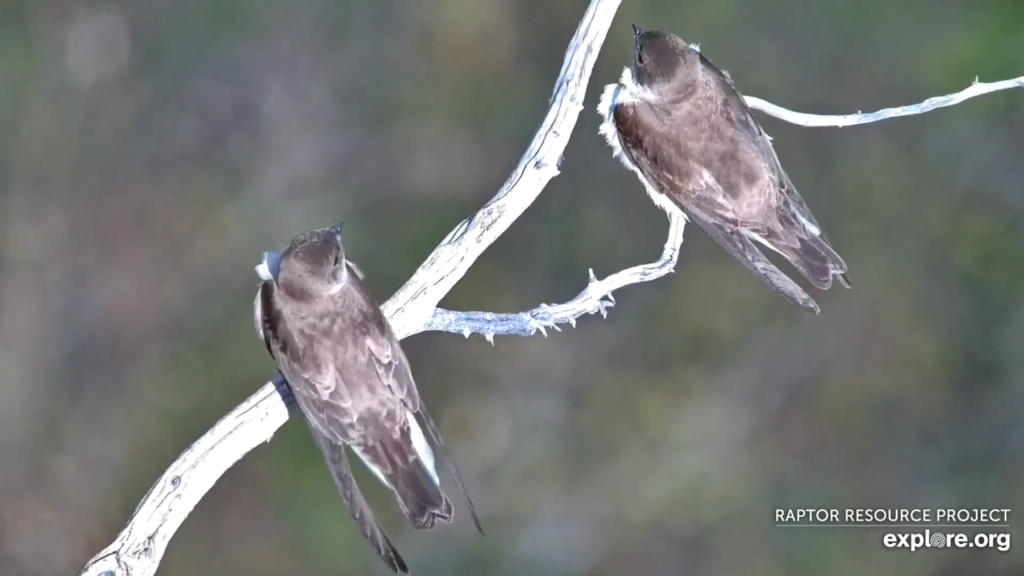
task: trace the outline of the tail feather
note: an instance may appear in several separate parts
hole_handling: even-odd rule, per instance
[[[361,533],[373,547],[378,556],[395,572],[401,574],[408,574],[409,570],[405,562],[383,529],[376,520],[353,477],[342,445],[334,442],[320,434],[314,427],[309,425],[312,437],[326,459],[331,474],[345,505],[356,522]]]
[[[453,508],[451,503],[429,476],[426,472],[426,468],[421,465],[413,465],[393,476],[392,483],[401,508],[405,514],[417,529],[432,529],[439,520],[446,523],[451,523],[453,516]]]
[[[433,455],[422,437],[422,433],[413,421],[412,425],[403,427],[398,437],[387,437],[356,447],[356,452],[378,478],[394,491],[403,512],[417,529],[432,529],[438,521],[451,522],[453,515],[452,505],[442,491],[434,468]]]
[[[846,265],[830,246],[819,237],[810,236],[798,238],[797,246],[783,246],[783,253],[799,270],[807,279],[821,289],[830,289],[833,276],[837,275],[844,281]]]
[[[775,159],[776,165],[782,178],[782,194],[784,199],[778,209],[776,226],[769,226],[766,242],[762,242],[785,257],[806,279],[822,289],[829,289],[832,284],[832,277],[836,276],[847,289],[851,287],[847,274],[847,265],[831,246],[822,228],[818,223],[805,202]]]
[[[454,460],[447,451],[445,447],[440,433],[421,401],[421,407],[420,414],[423,418],[428,433],[440,452],[448,467],[454,481],[461,494],[474,523],[480,534],[484,534],[481,522],[475,510],[475,507],[462,480],[459,470]]]
[[[826,290],[832,286],[833,275],[847,288],[851,288],[847,273],[847,265],[831,246],[823,234],[799,225],[802,218],[795,218],[781,229],[772,230],[763,243],[786,258],[805,278],[819,288]]]

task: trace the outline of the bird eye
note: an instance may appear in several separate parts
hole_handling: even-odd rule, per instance
[[[637,53],[636,58],[637,62],[640,66],[644,64],[644,59],[642,50],[638,50]]]

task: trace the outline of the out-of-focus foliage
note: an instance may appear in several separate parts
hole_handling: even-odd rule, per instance
[[[7,1],[0,4],[0,564],[8,576],[70,574],[114,537],[152,481],[181,450],[269,377],[273,366],[254,334],[250,315],[258,255],[309,229],[346,221],[347,248],[382,301],[401,285],[442,237],[497,190],[535,130],[584,3],[498,0],[327,0]],[[609,319],[583,318],[577,329],[542,337],[496,341],[427,333],[405,341],[418,382],[466,476],[489,534],[479,538],[461,510],[455,524],[428,533],[411,530],[388,493],[360,471],[366,491],[412,568],[421,574],[968,575],[1020,574],[1024,566],[1016,552],[884,550],[879,530],[786,530],[773,526],[776,507],[1008,507],[1024,513],[1024,192],[1024,92],[1003,92],[928,115],[847,129],[804,129],[765,119],[782,161],[850,267],[854,290],[816,293],[824,313],[811,318],[766,289],[698,231],[690,229],[675,276],[621,291]],[[560,176],[444,302],[451,308],[515,311],[571,297],[584,286],[588,266],[600,275],[656,258],[667,225],[633,176],[617,164],[597,133],[596,96],[630,59],[631,23],[678,32],[731,72],[741,90],[801,111],[841,113],[906,103],[1024,72],[1024,6],[1016,1],[625,0],[603,52]],[[225,475],[175,536],[160,574],[365,574],[384,570],[354,529],[303,426],[292,423]]]

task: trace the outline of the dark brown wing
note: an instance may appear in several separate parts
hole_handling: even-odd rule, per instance
[[[345,312],[329,304],[321,311],[306,311],[300,316],[290,315],[291,311],[276,302],[275,294],[278,289],[272,282],[264,282],[260,287],[259,297],[264,342],[292,390],[292,394],[311,425],[322,435],[333,442],[349,444],[359,431],[353,428],[358,408],[353,406],[352,394],[357,394],[361,398],[376,398],[368,387],[378,383],[375,373],[372,380],[365,377],[342,378],[337,368],[342,366],[366,369],[368,365],[365,351],[360,354],[359,347],[351,345],[352,331],[339,329],[345,325],[345,319],[338,316]]]
[[[767,134],[756,120],[745,100],[736,88],[730,76],[711,62],[701,52],[699,55],[702,66],[702,71],[716,89],[721,98],[718,103],[718,108],[730,122],[733,128],[741,133],[746,141],[754,146],[762,162],[772,171],[781,172],[781,167]]]
[[[765,212],[771,217],[765,220],[746,223],[763,238],[766,245],[784,256],[810,281],[820,288],[829,289],[833,275],[837,276],[845,287],[850,288],[846,264],[831,246],[824,231],[782,167],[770,139],[755,119],[744,98],[735,87],[730,77],[700,54],[705,73],[715,85],[721,95],[720,108],[731,126],[739,133],[764,168],[768,180],[763,184],[779,194],[769,206],[773,209]]]
[[[475,507],[466,489],[455,461],[447,451],[440,433],[420,398],[411,374],[409,363],[394,334],[379,308],[375,307],[376,313],[375,320],[382,328],[384,338],[373,340],[370,349],[383,379],[393,386],[394,393],[402,398],[406,406],[424,422],[427,434],[445,462],[479,532],[483,534],[482,525],[475,510]]]
[[[815,314],[819,313],[820,309],[814,300],[797,284],[777,268],[771,261],[767,259],[750,238],[746,236],[738,229],[709,218],[699,211],[693,211],[689,216],[695,223],[747,269],[790,302]]]
[[[307,415],[306,421],[314,440],[324,457],[336,486],[346,506],[359,528],[361,534],[365,537],[379,557],[395,572],[409,574],[407,565],[374,516],[354,479],[342,444],[322,432],[323,421],[318,425]],[[254,304],[254,312],[257,330],[267,347],[268,351],[275,360],[287,353],[297,353],[296,342],[285,323],[282,315],[274,306],[274,294],[276,287],[272,282],[265,282],[259,287]],[[296,388],[282,369],[294,396]],[[298,388],[306,392],[310,388],[307,382]],[[300,378],[293,368],[293,378]]]
[[[343,501],[357,524],[361,533],[370,543],[379,557],[395,572],[407,574],[409,571],[403,559],[375,518],[352,476],[345,451],[342,445],[331,441],[320,434],[310,425],[311,434],[324,456]]]
[[[418,414],[424,422],[427,429],[427,433],[434,444],[437,448],[446,464],[453,479],[470,513],[475,526],[481,534],[485,534],[481,522],[475,510],[475,505],[470,497],[462,479],[460,472],[454,459],[447,450],[445,446],[439,430],[426,410],[425,406],[421,405],[421,409]]]
[[[338,295],[338,300],[324,305],[323,309],[304,313],[302,318],[285,318],[282,311],[274,305],[274,286],[268,283],[261,291],[264,333],[269,346],[299,405],[315,430],[334,442],[357,445],[362,449],[361,456],[384,477],[395,491],[406,513],[417,527],[430,528],[436,519],[450,521],[450,506],[437,486],[430,482],[416,456],[406,410],[420,417],[427,424],[427,430],[449,467],[477,525],[479,521],[453,459],[447,453],[421,401],[405,355],[382,313],[355,276],[350,276],[348,285]]]
[[[752,273],[791,302],[816,314],[820,309],[804,290],[784,274],[761,253],[751,238],[744,233],[744,224],[736,213],[733,202],[760,202],[759,198],[742,185],[728,198],[717,177],[711,172],[717,164],[706,166],[701,162],[701,153],[692,147],[680,144],[679,133],[665,129],[666,118],[660,118],[657,110],[644,103],[624,103],[615,108],[615,121],[624,152],[654,189],[653,193],[664,193],[680,207],[687,216]],[[697,126],[685,128],[688,132],[704,129]]]

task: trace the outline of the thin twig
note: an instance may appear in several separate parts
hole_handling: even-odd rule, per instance
[[[473,333],[481,334],[493,344],[494,335],[507,335],[530,336],[539,331],[547,337],[546,328],[561,330],[557,325],[567,323],[575,327],[576,319],[586,314],[600,313],[604,318],[615,303],[612,292],[626,286],[655,280],[673,272],[677,262],[683,239],[686,220],[680,212],[671,212],[669,216],[669,233],[660,258],[652,263],[635,266],[598,280],[591,268],[588,286],[573,299],[566,303],[551,305],[543,304],[535,309],[518,313],[458,312],[437,308],[424,331],[439,331],[461,334],[468,338]]]
[[[583,17],[566,55],[545,119],[519,164],[498,193],[474,215],[464,221],[451,232],[417,270],[413,276],[382,308],[398,337],[403,338],[423,330],[440,301],[466,273],[476,260],[536,199],[550,180],[559,174],[559,166],[581,110],[592,70],[620,2],[616,0],[594,0]]]
[[[873,112],[839,115],[819,115],[792,111],[756,97],[748,96],[744,97],[750,107],[792,124],[808,127],[843,127],[878,122],[883,120],[926,113],[936,109],[952,106],[981,95],[1014,88],[1024,88],[1024,75],[1017,78],[988,83],[980,82],[976,78],[973,84],[960,92],[929,98],[920,103],[898,107],[887,108]]]
[[[603,316],[614,301],[602,301],[603,294],[592,300],[593,284],[573,301],[557,306],[542,305],[536,309],[518,313],[506,314],[474,311],[462,312],[438,308],[423,330],[440,331],[465,335],[480,334],[492,342],[495,335],[531,336],[539,330],[546,335],[546,327],[557,328],[556,323],[569,323],[575,326],[575,319],[586,313],[601,312]],[[971,98],[998,91],[1024,87],[1024,76],[1018,78],[988,83],[979,82],[976,78],[972,85],[957,93],[929,98],[917,104],[883,109],[875,112],[840,115],[820,115],[795,112],[753,96],[743,96],[750,107],[793,124],[809,127],[842,127],[877,122],[888,119],[921,114],[960,103]],[[652,280],[663,275],[622,281],[616,288],[635,283]],[[622,278],[621,275],[645,267],[635,267],[610,277],[605,281]],[[672,242],[674,230],[670,230],[668,242]]]

